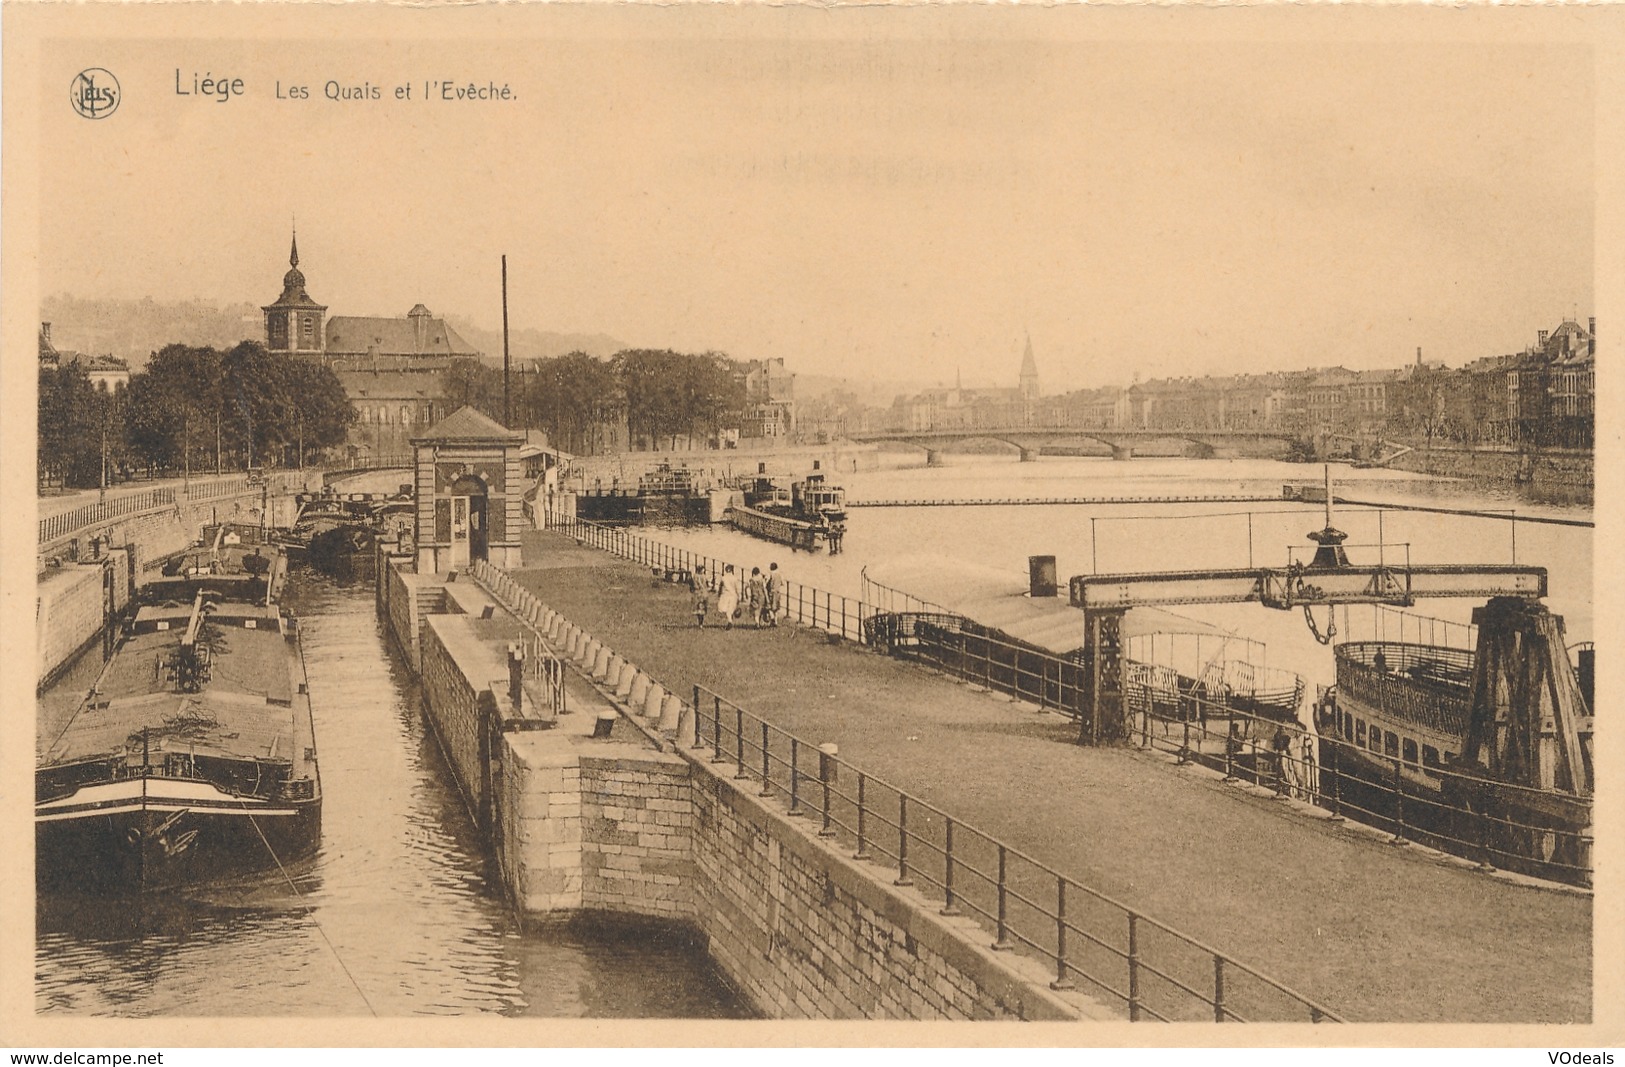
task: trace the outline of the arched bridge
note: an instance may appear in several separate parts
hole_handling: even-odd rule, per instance
[[[1250,429],[1200,429],[1161,427],[1125,428],[1096,428],[1064,426],[980,427],[944,429],[875,431],[850,435],[853,441],[863,443],[890,441],[914,445],[926,451],[929,463],[939,463],[940,452],[952,444],[974,440],[988,440],[1006,443],[1019,450],[1021,462],[1033,462],[1047,445],[1074,445],[1084,442],[1097,442],[1110,448],[1114,459],[1132,458],[1136,444],[1145,445],[1155,441],[1176,441],[1194,444],[1199,455],[1212,456],[1221,450],[1293,442],[1299,436],[1284,430]]]

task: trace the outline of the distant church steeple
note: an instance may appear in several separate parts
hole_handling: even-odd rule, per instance
[[[306,278],[298,268],[297,234],[295,228],[290,245],[289,271],[285,274],[282,293],[274,303],[263,307],[266,329],[266,345],[269,350],[292,354],[318,354],[325,350],[324,324],[325,306],[317,304],[306,292]]]
[[[1039,381],[1030,334],[1026,338],[1024,355],[1019,376],[1019,390],[1023,398],[1030,401],[1038,399],[1040,395]]]

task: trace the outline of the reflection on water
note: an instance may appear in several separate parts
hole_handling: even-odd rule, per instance
[[[304,572],[297,575],[290,606],[300,615],[323,771],[324,829],[321,851],[301,864],[221,885],[134,902],[67,896],[41,897],[37,906],[36,992],[39,1011],[115,1015],[379,1015],[488,1013],[558,1017],[728,1018],[746,1012],[716,976],[701,947],[673,932],[575,927],[524,934],[489,878],[484,854],[432,736],[426,734],[411,676],[386,649],[368,586],[345,586]]]

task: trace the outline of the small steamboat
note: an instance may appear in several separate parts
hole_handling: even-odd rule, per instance
[[[735,505],[728,510],[728,521],[742,531],[764,539],[811,551],[826,545],[831,555],[841,552],[847,515],[844,488],[828,483],[816,460],[813,471],[787,489],[765,473],[765,464],[742,488],[743,503]]]

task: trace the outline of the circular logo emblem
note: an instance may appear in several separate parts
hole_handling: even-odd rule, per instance
[[[70,88],[70,101],[75,111],[82,116],[91,119],[103,119],[112,114],[118,107],[121,99],[121,90],[116,77],[110,72],[102,68],[89,68],[75,75]]]

